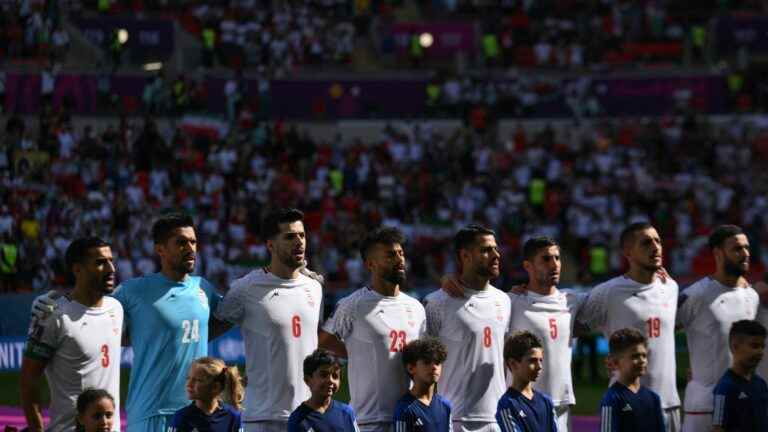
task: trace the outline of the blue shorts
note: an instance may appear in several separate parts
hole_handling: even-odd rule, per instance
[[[156,415],[158,416],[153,416],[132,424],[129,422],[127,425],[126,432],[166,432],[172,421],[174,415]]]

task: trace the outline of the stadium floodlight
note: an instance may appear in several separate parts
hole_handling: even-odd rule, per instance
[[[128,30],[124,29],[118,29],[117,35],[118,41],[120,44],[124,44],[128,41],[129,37],[129,33]]]
[[[157,71],[162,69],[163,67],[163,63],[161,62],[151,62],[143,65],[143,69],[146,71]]]
[[[424,48],[428,48],[432,46],[434,42],[434,38],[432,34],[427,32],[423,33],[419,36],[419,41],[420,45]]]

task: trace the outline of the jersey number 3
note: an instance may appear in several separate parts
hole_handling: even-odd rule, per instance
[[[102,345],[100,349],[101,355],[101,364],[103,368],[105,368],[109,367],[110,362],[109,351],[109,346],[105,344],[103,345]]]

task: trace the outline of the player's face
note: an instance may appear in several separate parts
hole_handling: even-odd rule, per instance
[[[193,227],[181,227],[174,230],[171,236],[164,243],[157,245],[156,250],[161,259],[162,265],[180,274],[188,274],[193,272],[195,267],[197,242],[195,231]]]
[[[400,244],[375,244],[371,249],[367,255],[367,264],[369,269],[375,278],[380,278],[395,285],[402,285],[406,279],[406,264],[404,250]]]
[[[719,254],[722,258],[725,272],[730,275],[739,277],[743,276],[749,272],[750,262],[750,244],[745,234],[739,234],[728,238],[723,243],[722,248],[717,248],[715,253]]]
[[[660,237],[655,228],[649,228],[644,230],[639,231],[634,234],[634,241],[629,245],[625,251],[625,255],[630,263],[643,268],[646,270],[655,272],[662,267],[662,245]]]
[[[491,279],[497,278],[500,273],[500,253],[494,235],[483,235],[478,237],[474,245],[461,253],[466,257],[465,265],[468,264],[471,272],[479,276]]]
[[[74,273],[77,280],[83,280],[92,293],[109,294],[113,292],[115,287],[115,268],[111,248],[107,246],[91,248],[87,257],[81,264],[76,264],[73,268]]]
[[[190,400],[197,400],[210,401],[219,393],[216,392],[218,385],[214,383],[204,369],[197,365],[193,365],[189,370],[186,383],[186,391]]]
[[[543,368],[543,348],[531,348],[520,361],[510,360],[512,372],[514,376],[526,380],[524,381],[532,382],[536,381],[540,375]]]
[[[315,396],[321,396],[324,398],[330,398],[340,388],[341,374],[341,369],[336,365],[327,365],[317,368],[311,376],[305,377],[305,381],[309,388],[312,395]]]
[[[535,255],[532,261],[526,261],[525,267],[529,274],[529,278],[536,281],[539,286],[546,287],[555,286],[559,283],[561,270],[560,248],[556,246],[545,247]]]
[[[619,355],[617,357],[615,366],[621,375],[632,379],[644,375],[647,370],[647,354],[648,356],[647,347],[643,344],[638,344],[627,349]]]
[[[739,336],[734,340],[732,349],[733,353],[734,362],[740,364],[744,367],[750,370],[754,370],[763,358],[765,347],[765,339],[758,336]]]
[[[294,221],[296,222],[284,223],[279,224],[280,232],[272,239],[267,241],[267,247],[274,258],[275,258],[283,265],[291,269],[295,269],[303,266],[305,261],[306,241],[306,236],[303,221]]]
[[[84,413],[78,415],[78,421],[83,425],[85,432],[111,432],[114,421],[115,408],[114,404],[110,399],[105,397],[98,400],[90,404],[86,409]]]
[[[437,383],[442,373],[442,364],[431,361],[427,361],[420,359],[414,364],[407,366],[408,371],[413,377],[413,381],[423,383],[430,385]]]

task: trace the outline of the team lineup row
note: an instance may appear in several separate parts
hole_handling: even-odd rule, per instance
[[[571,342],[582,331],[597,330],[609,337],[618,330],[635,328],[647,338],[648,361],[642,384],[659,395],[666,431],[712,431],[715,384],[730,366],[729,335],[733,322],[766,318],[757,294],[744,278],[749,268],[749,241],[739,228],[728,224],[715,230],[709,239],[718,270],[679,294],[677,284],[662,270],[662,242],[655,228],[645,223],[632,224],[623,231],[620,242],[629,270],[583,294],[557,290],[561,268],[559,248],[553,239],[540,237],[527,240],[522,255],[530,283],[507,294],[489,284],[499,275],[501,258],[493,231],[473,224],[457,232],[453,241],[460,272],[427,297],[426,306],[399,290],[407,275],[402,233],[392,228],[378,228],[367,235],[359,249],[372,283],[341,300],[331,318],[321,325],[322,284],[304,267],[306,242],[302,213],[292,208],[272,211],[262,223],[262,235],[270,254],[270,264],[233,282],[224,298],[204,279],[194,276],[197,243],[192,219],[182,215],[166,215],[154,224],[152,232],[162,272],[126,281],[114,290],[114,266],[109,245],[95,238],[76,240],[67,251],[66,263],[75,275],[75,288],[68,297],[40,296],[33,307],[34,315],[22,368],[21,398],[31,431],[43,429],[37,390],[43,372],[51,389],[51,423],[48,430],[74,430],[76,397],[84,388],[96,387],[118,396],[119,358],[121,338],[135,348],[126,408],[128,431],[166,431],[175,412],[190,403],[186,389],[187,373],[194,360],[207,356],[207,341],[238,324],[245,342],[247,380],[244,415],[246,431],[285,431],[290,413],[311,397],[301,364],[318,346],[348,359],[350,399],[361,431],[394,431],[392,416],[396,403],[408,390],[411,382],[399,357],[408,342],[430,335],[440,340],[447,352],[440,381],[440,394],[452,403],[452,427],[458,431],[505,431],[503,422],[497,422],[497,405],[507,389],[504,356],[505,336],[526,329],[542,342],[541,373],[532,388],[551,397],[558,430],[569,430],[569,407],[576,403],[571,380]],[[685,422],[681,423],[681,403],[677,392],[674,332],[677,326],[687,331],[692,377],[685,392]]]

